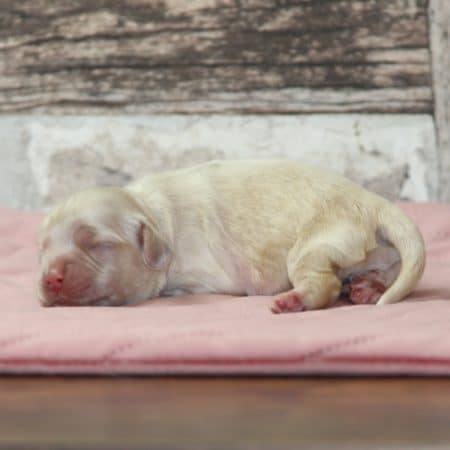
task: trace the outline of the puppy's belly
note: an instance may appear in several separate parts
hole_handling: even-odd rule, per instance
[[[240,256],[232,257],[228,255],[213,256],[212,254],[203,253],[201,259],[183,259],[176,262],[171,268],[167,285],[162,295],[177,295],[192,294],[215,293],[235,295],[272,295],[290,288],[285,262],[281,261],[277,266],[277,270],[273,270],[269,273],[263,274],[259,271],[245,258]]]
[[[195,294],[216,293],[220,294],[243,295],[246,293],[241,284],[230,279],[219,271],[215,273],[210,270],[202,270],[199,268],[196,270],[192,269],[184,272],[178,271],[174,271],[166,287],[161,295],[169,296]]]
[[[170,282],[161,294],[165,296],[171,296],[195,294],[205,294],[210,293],[236,295],[241,296],[250,295],[273,295],[291,288],[289,281],[284,282],[277,280],[253,280],[249,278],[245,279],[243,277],[233,280],[227,277],[221,277],[216,274],[196,272],[196,273],[183,274]]]
[[[241,295],[245,294],[245,277],[237,278],[231,261],[227,261],[213,256],[208,250],[198,249],[196,253],[190,252],[185,252],[179,256],[172,264],[170,268],[167,285],[163,293],[165,295],[175,295],[209,293],[220,293],[237,295]]]

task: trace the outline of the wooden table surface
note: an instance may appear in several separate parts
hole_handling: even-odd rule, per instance
[[[0,382],[0,449],[14,450],[93,449],[123,450],[150,449],[232,450],[236,449],[273,450],[296,449],[383,449],[450,449],[450,379],[386,378],[154,378],[1,377]]]

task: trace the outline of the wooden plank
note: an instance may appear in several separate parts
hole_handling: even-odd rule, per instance
[[[336,450],[359,449],[448,449],[450,431],[448,414],[450,407],[450,379],[420,379],[270,378],[171,378],[71,378],[51,377],[37,378],[0,378],[0,449],[92,450],[185,449],[270,450],[325,449]]]
[[[0,0],[0,113],[33,109],[68,112],[112,110],[118,111],[164,113],[208,112],[283,113],[368,111],[373,112],[430,112],[432,107],[426,0],[341,0],[265,1],[199,0],[193,1],[175,0],[155,1],[133,0],[100,1]]]
[[[444,201],[450,201],[450,4],[448,0],[430,0],[430,6],[429,10],[430,18],[430,34],[433,74],[434,111],[436,126],[437,141],[440,158],[440,199]]]

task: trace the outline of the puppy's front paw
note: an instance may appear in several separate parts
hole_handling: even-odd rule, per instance
[[[271,310],[274,313],[299,312],[304,310],[305,308],[303,301],[303,296],[298,292],[294,290],[290,290],[290,291],[280,294],[275,297]]]

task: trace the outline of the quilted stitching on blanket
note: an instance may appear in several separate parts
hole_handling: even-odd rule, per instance
[[[0,209],[0,310],[2,321],[0,332],[0,371],[4,373],[205,374],[307,374],[312,373],[335,374],[450,374],[450,207],[445,205],[421,204],[407,204],[402,206],[418,223],[425,236],[428,256],[426,272],[419,286],[406,302],[384,307],[357,305],[346,305],[326,310],[294,314],[273,315],[269,310],[270,298],[260,297],[201,296],[155,299],[136,307],[41,308],[35,297],[34,286],[37,269],[35,236],[41,215],[7,209]]]

